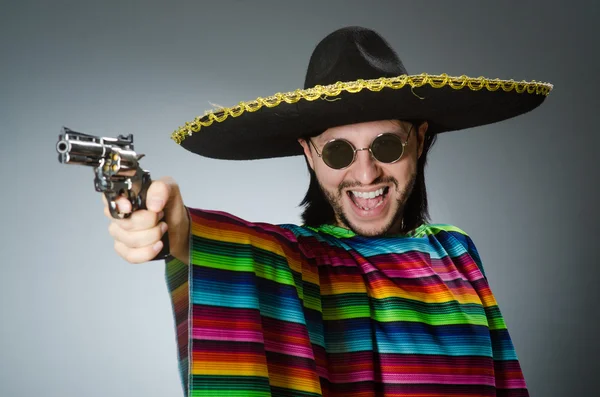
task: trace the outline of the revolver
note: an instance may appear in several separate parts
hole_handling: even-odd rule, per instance
[[[146,193],[152,181],[149,172],[139,167],[139,160],[145,155],[135,153],[133,145],[133,135],[120,135],[116,138],[95,136],[73,131],[63,126],[56,146],[59,162],[65,164],[83,165],[93,167],[95,176],[94,183],[96,191],[104,193],[112,217],[118,219],[128,218],[132,213],[124,214],[117,211],[116,199],[120,196],[125,196],[131,203],[133,211],[146,208]],[[165,259],[169,254],[168,231],[163,236],[163,249],[153,260]]]

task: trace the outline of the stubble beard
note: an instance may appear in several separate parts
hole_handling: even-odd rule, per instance
[[[389,234],[398,233],[402,225],[403,214],[405,205],[413,190],[416,180],[416,172],[414,172],[403,190],[399,190],[400,188],[397,180],[392,177],[383,178],[373,182],[373,184],[380,183],[391,183],[395,186],[395,190],[399,197],[396,201],[397,207],[396,211],[387,224],[379,230],[369,230],[363,229],[349,221],[348,217],[345,213],[342,204],[343,194],[343,190],[348,188],[360,186],[359,184],[343,182],[338,186],[338,191],[334,193],[327,190],[319,183],[322,191],[333,209],[336,219],[340,225],[352,231],[358,235],[369,237]]]

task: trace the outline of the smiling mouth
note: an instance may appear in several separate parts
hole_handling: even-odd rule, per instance
[[[352,202],[360,209],[364,211],[371,211],[380,206],[384,203],[387,196],[389,192],[389,187],[384,187],[377,190],[369,192],[348,191],[347,193]]]

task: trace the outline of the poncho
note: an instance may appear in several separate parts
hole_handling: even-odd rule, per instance
[[[437,224],[425,224],[405,236],[362,237],[340,227],[327,225],[316,228],[248,222],[226,213],[189,209],[191,220],[190,265],[172,259],[167,261],[167,282],[171,297],[177,333],[181,377],[186,396],[314,397],[479,396],[528,396],[525,380],[504,320],[488,284],[477,250],[469,236],[457,227]]]

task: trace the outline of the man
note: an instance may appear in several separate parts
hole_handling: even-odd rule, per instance
[[[213,111],[176,131],[173,139],[189,150],[205,156],[230,159],[250,159],[304,154],[312,178],[304,202],[303,225],[275,225],[248,222],[225,213],[186,208],[173,179],[154,182],[148,192],[147,211],[137,211],[127,220],[113,220],[110,227],[117,253],[132,263],[151,261],[163,247],[161,237],[168,229],[170,256],[167,260],[167,276],[177,328],[182,379],[187,395],[234,396],[528,396],[528,391],[508,332],[488,283],[473,240],[455,226],[428,224],[427,201],[424,174],[427,153],[438,133],[495,122],[527,112],[540,104],[551,89],[550,84],[502,82],[484,79],[409,76],[397,56],[381,36],[367,29],[352,27],[335,31],[318,44],[310,60],[304,90],[262,98],[230,108]],[[122,213],[132,210],[127,200],[118,201]]]

